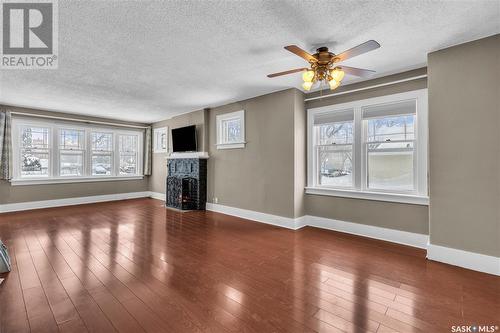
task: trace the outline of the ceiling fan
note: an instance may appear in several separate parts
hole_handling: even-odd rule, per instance
[[[339,66],[338,64],[348,59],[376,49],[380,47],[379,43],[373,40],[370,40],[361,44],[339,54],[335,54],[329,51],[327,47],[319,47],[313,55],[295,45],[284,46],[284,48],[309,62],[310,68],[304,67],[266,75],[270,78],[299,72],[303,72],[302,77],[304,82],[301,86],[308,92],[316,82],[327,82],[332,90],[336,89],[340,84],[346,73],[352,75],[363,77],[368,77],[376,71],[345,66]]]

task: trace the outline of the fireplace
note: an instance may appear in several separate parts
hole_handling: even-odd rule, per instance
[[[206,201],[206,188],[207,160],[198,158],[176,158],[168,160],[168,176],[166,182],[166,206],[182,210],[201,210],[205,209]]]

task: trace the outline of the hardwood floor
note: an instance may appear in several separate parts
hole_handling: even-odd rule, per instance
[[[4,214],[0,214],[0,237],[9,247],[13,268],[0,288],[0,331],[5,333],[24,332],[115,332],[422,332],[451,332],[451,325],[500,325],[500,278],[426,260],[424,251],[394,244],[309,227],[293,231],[211,212],[195,212],[181,213],[163,209],[161,201],[150,199],[132,200]]]

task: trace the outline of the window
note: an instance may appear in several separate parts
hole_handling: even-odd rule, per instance
[[[168,143],[167,138],[168,140],[168,130],[167,126],[162,128],[158,128],[154,129],[154,153],[166,153],[168,150]]]
[[[138,154],[137,139],[137,135],[123,135],[122,133],[119,137],[119,175],[133,175],[137,173],[137,163],[138,159],[137,152]]]
[[[352,175],[353,157],[353,129],[354,113],[352,109],[347,110],[342,110],[334,114],[323,114],[316,117],[314,125],[316,129],[315,151],[316,151],[318,171],[318,184],[323,185],[343,187],[352,187],[353,181]]]
[[[416,101],[410,100],[376,106],[363,108],[363,126],[367,131],[364,143],[364,148],[367,153],[367,188],[374,189],[415,192],[417,184],[414,171],[415,139],[415,123]]]
[[[18,161],[20,168],[20,175],[24,177],[48,177],[49,175],[50,162],[51,158],[50,139],[50,128],[46,127],[25,126],[21,126],[20,129],[21,134],[19,148],[20,146],[20,157]]]
[[[70,129],[59,129],[59,168],[61,176],[82,176],[84,173],[84,151],[85,147],[84,140],[85,134],[84,130]]]
[[[92,176],[109,176],[112,174],[113,164],[113,133],[97,132],[91,132],[91,158],[92,162],[91,164]]]
[[[13,147],[14,177],[11,184],[31,184],[53,182],[70,182],[100,179],[104,180],[118,178],[142,177],[142,155],[143,131],[137,130],[125,130],[110,128],[98,128],[80,124],[65,122],[55,122],[51,123],[19,117],[13,119]]]
[[[423,204],[427,204],[427,90],[419,90],[410,92],[308,110],[308,185],[306,192],[312,194],[318,194]]]
[[[217,149],[244,148],[245,144],[245,133],[244,114],[244,110],[240,110],[235,112],[227,113],[216,116],[217,129]]]

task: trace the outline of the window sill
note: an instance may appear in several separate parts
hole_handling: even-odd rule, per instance
[[[48,184],[62,184],[73,183],[92,182],[115,181],[138,180],[143,179],[145,176],[118,176],[116,177],[93,177],[63,178],[44,178],[22,179],[14,179],[10,180],[11,186],[37,185]]]
[[[222,144],[216,144],[218,150],[219,149],[232,149],[245,148],[246,142],[242,142],[238,143]]]
[[[372,192],[352,190],[335,189],[331,188],[313,187],[305,187],[305,193],[308,194],[330,196],[350,198],[379,201],[402,203],[418,205],[429,205],[429,197],[425,196],[412,195],[376,192]]]

